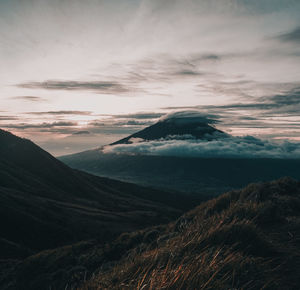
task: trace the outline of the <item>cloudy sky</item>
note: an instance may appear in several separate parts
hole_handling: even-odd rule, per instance
[[[265,139],[283,139],[300,140],[300,1],[296,0],[141,0],[18,0],[0,0],[0,127],[31,139],[55,155],[67,154],[109,143],[149,125],[166,113],[178,110],[199,110],[202,114],[213,115],[219,120],[218,127],[233,135],[239,136],[248,134]]]

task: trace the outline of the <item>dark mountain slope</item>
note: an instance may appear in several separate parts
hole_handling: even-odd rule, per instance
[[[96,242],[83,242],[70,246],[42,252],[26,259],[15,268],[13,266],[6,271],[6,277],[10,277],[18,289],[76,289],[241,289],[299,289],[300,278],[300,183],[287,177],[270,183],[252,184],[241,190],[230,192],[210,201],[204,203],[181,217],[176,221],[167,225],[157,226],[131,233],[124,233],[112,242],[103,245]]]
[[[203,138],[207,139],[216,138],[217,135],[225,136],[225,133],[215,128],[207,123],[207,120],[196,118],[173,118],[162,120],[140,131],[120,140],[113,143],[111,145],[123,144],[127,144],[131,143],[129,139],[136,138],[140,138],[147,141],[160,139],[175,135],[190,135],[197,139],[201,139]]]
[[[163,223],[178,215],[182,211],[171,206],[176,206],[173,199],[158,191],[103,178],[96,177],[70,168],[28,140],[19,138],[7,132],[0,130],[0,226],[1,230],[0,237],[0,258],[22,258],[43,249],[53,248],[85,239],[96,238],[100,241],[106,241],[123,231],[128,231],[159,223]],[[184,208],[178,201],[178,208]]]

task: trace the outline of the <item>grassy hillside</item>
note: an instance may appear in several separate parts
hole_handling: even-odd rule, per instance
[[[273,182],[249,185],[245,189],[233,191],[204,203],[175,220],[184,209],[190,207],[195,201],[181,195],[174,195],[121,182],[94,176],[69,168],[31,142],[0,130],[0,289],[10,290],[17,289],[35,290],[52,289],[244,289],[298,289],[300,272],[300,183],[287,177]]]
[[[83,242],[60,248],[41,252],[26,259],[18,264],[7,268],[1,285],[3,289],[118,289],[299,289],[300,273],[300,183],[287,177],[270,183],[252,184],[241,190],[229,192],[217,198],[202,204],[173,222],[166,225],[155,226],[142,230],[122,234],[114,241],[104,244],[93,241]],[[7,287],[6,278],[10,277],[11,288]]]
[[[95,277],[84,283],[81,289],[299,289],[300,281],[300,183],[289,179],[282,180],[265,184],[252,184],[241,190],[228,193],[201,205],[165,227],[159,227],[133,234],[123,235],[112,245],[122,258],[108,270],[100,268]]]

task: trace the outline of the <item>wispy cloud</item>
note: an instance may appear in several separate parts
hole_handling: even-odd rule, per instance
[[[14,96],[16,97],[11,97],[11,99],[19,100],[28,101],[34,102],[45,101],[45,99],[37,96]]]
[[[0,126],[4,128],[19,129],[29,129],[36,128],[40,129],[45,128],[66,127],[70,127],[77,126],[78,124],[77,122],[63,121],[59,121],[57,122],[53,122],[49,123],[45,122],[36,124],[32,123],[27,123],[9,124],[4,124]]]
[[[0,121],[5,121],[14,120],[18,120],[19,118],[15,116],[4,115],[0,115]]]
[[[88,131],[84,130],[82,131],[77,131],[72,134],[74,135],[87,135],[92,134]]]
[[[29,112],[26,114],[37,115],[90,115],[93,113],[90,111],[79,111],[65,110],[61,110],[59,111],[51,111],[33,112]]]
[[[174,110],[178,111],[183,110],[198,110],[202,113],[211,115],[220,122],[218,125],[221,129],[231,131],[237,134],[250,134],[270,136],[275,137],[277,133],[281,137],[292,138],[292,135],[296,138],[299,138],[300,134],[300,118],[299,114],[300,108],[300,90],[297,88],[286,91],[284,91],[280,94],[272,95],[261,97],[241,98],[241,102],[229,103],[225,105],[207,105],[185,106],[164,107],[165,110]],[[289,131],[294,131],[290,135]]]
[[[166,114],[160,118],[160,121],[166,121],[164,120],[173,121],[178,121],[183,120],[184,124],[187,124],[187,122],[197,123],[201,123],[214,124],[220,122],[217,120],[220,116],[213,114],[204,114],[199,111],[195,110],[184,110],[186,111],[181,111],[173,112]]]
[[[137,113],[129,114],[111,115],[111,117],[121,119],[156,119],[164,115],[164,113],[150,112],[139,112]]]
[[[234,103],[230,103],[225,105],[210,105],[182,106],[162,107],[161,109],[173,110],[194,109],[219,110],[220,113],[225,112],[242,110],[253,111],[254,115],[259,111],[264,111],[264,113],[273,114],[277,113],[284,114],[289,114],[293,112],[299,111],[300,107],[300,88],[296,87],[294,89],[274,95],[261,97],[253,97],[247,102],[241,98],[243,102]]]
[[[269,96],[261,98],[252,99],[252,103],[243,103],[231,104],[220,106],[213,106],[216,108],[235,111],[240,110],[244,110],[252,112],[254,116],[263,114],[264,116],[269,115],[280,117],[286,115],[292,116],[295,112],[298,117],[298,113],[300,109],[300,89],[296,88],[288,92],[283,93],[272,96]]]
[[[128,120],[118,120],[110,119],[112,120],[99,119],[101,120],[96,120],[92,121],[87,124],[86,129],[94,133],[103,133],[105,132],[109,134],[130,134],[139,130],[146,126],[153,124],[154,123],[150,121]]]
[[[249,133],[260,133],[275,136],[276,129],[280,137],[285,123],[287,136],[289,130],[296,131],[297,115],[299,111],[296,89],[300,87],[299,15],[300,1],[292,0],[228,0],[209,0],[163,1],[159,0],[69,1],[51,1],[41,0],[37,6],[34,0],[29,0],[7,5],[5,1],[0,1],[0,31],[1,89],[0,100],[2,109],[8,111],[5,115],[17,116],[21,119],[8,123],[39,124],[45,122],[78,120],[78,131],[102,130],[115,136],[138,130],[159,118],[159,114],[144,116],[136,111],[167,112],[173,109],[197,109],[208,114],[219,115],[220,125],[229,130],[239,128],[235,133],[245,133],[241,126],[249,128]],[[64,127],[32,128],[34,138],[44,130],[57,130]],[[73,133],[73,127],[68,126],[69,132]],[[112,120],[100,120],[101,116]],[[94,123],[87,123],[95,117]],[[252,129],[260,126],[262,130]],[[25,112],[37,112],[30,115]],[[53,139],[60,136],[53,134]]]
[[[284,42],[292,42],[299,43],[300,41],[300,26],[288,32],[282,34],[277,37],[278,39]]]
[[[96,81],[76,81],[54,80],[49,80],[42,82],[28,82],[15,85],[20,88],[33,89],[57,90],[71,90],[92,91],[98,93],[124,93],[129,91],[130,89],[121,84],[116,82]]]

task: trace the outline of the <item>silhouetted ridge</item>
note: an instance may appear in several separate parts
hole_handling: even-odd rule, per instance
[[[22,258],[41,250],[64,245],[91,238],[96,238],[100,241],[106,241],[124,231],[133,230],[147,226],[168,221],[182,212],[182,205],[176,206],[174,200],[160,191],[95,176],[72,169],[52,156],[29,140],[18,137],[0,129],[0,261],[5,258]]]
[[[63,189],[66,190],[72,190],[73,195],[79,194],[82,189],[84,193],[88,189],[83,187],[79,176],[74,173],[74,171],[45,151],[28,139],[20,138],[6,131],[0,130],[0,156],[1,164],[8,168],[8,170],[14,168],[14,172],[16,175],[11,174],[10,177],[6,176],[5,180],[1,180],[2,184],[10,185],[10,187],[15,187],[19,189],[21,188],[14,180],[9,180],[17,178],[20,181],[24,181],[25,185],[29,185],[43,187],[57,187],[58,193]]]

